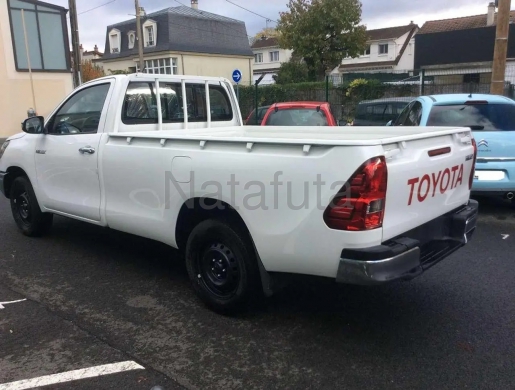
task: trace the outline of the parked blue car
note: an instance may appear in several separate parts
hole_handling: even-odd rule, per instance
[[[515,195],[515,101],[504,96],[480,94],[445,94],[441,95],[422,96],[412,100],[396,119],[387,124],[393,126],[450,126],[469,127],[473,132],[478,149],[472,193],[486,195],[500,195],[508,199],[514,200]]]

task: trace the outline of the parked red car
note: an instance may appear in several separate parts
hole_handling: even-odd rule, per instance
[[[270,106],[263,119],[261,125],[264,126],[339,126],[331,110],[329,102],[305,102],[288,102],[276,103]]]

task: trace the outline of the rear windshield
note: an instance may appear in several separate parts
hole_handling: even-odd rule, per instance
[[[314,108],[292,108],[290,109],[281,109],[277,111],[272,110],[271,114],[267,117],[266,125],[279,126],[328,126],[328,121],[323,111],[318,111]]]
[[[434,106],[430,112],[427,124],[429,126],[446,126],[469,127],[477,131],[481,130],[488,131],[511,131],[515,130],[515,105],[509,104],[468,104],[466,105],[456,105]]]

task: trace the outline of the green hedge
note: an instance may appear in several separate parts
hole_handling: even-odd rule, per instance
[[[273,84],[258,87],[257,98],[258,106],[270,105],[277,102],[294,101],[326,101],[326,97],[332,107],[333,112],[337,120],[342,119],[353,121],[357,105],[360,101],[385,97],[406,96],[416,96],[418,91],[418,85],[398,85],[386,84],[378,80],[359,78],[336,86],[329,83],[327,91],[326,82],[308,82],[293,84]],[[256,91],[255,86],[239,86],[239,104],[242,115],[245,119],[256,106]]]

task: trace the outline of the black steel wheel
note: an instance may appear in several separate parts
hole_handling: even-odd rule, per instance
[[[217,220],[206,220],[197,225],[190,234],[186,247],[186,265],[191,282],[196,293],[210,308],[218,312],[227,313],[233,313],[249,307],[253,299],[261,295],[262,290],[255,251],[246,231],[236,224]]]
[[[47,232],[50,228],[52,224],[53,218],[53,214],[43,213],[41,210],[37,200],[32,186],[28,178],[21,176],[14,180],[9,195],[13,217],[19,229],[27,236],[39,236]]]

